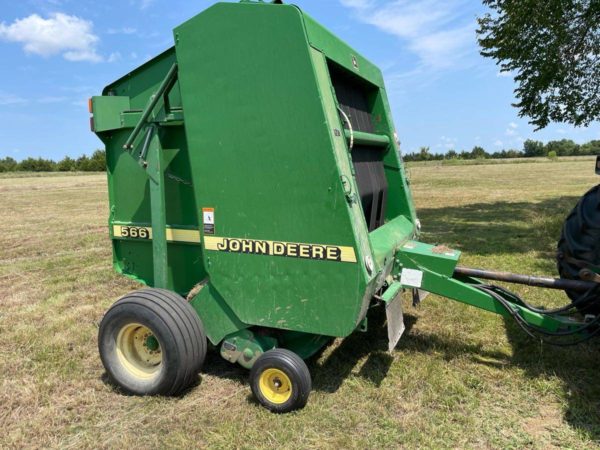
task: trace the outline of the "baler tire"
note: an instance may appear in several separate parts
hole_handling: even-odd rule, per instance
[[[579,272],[585,264],[592,266],[600,266],[600,185],[597,185],[584,194],[567,217],[564,222],[557,248],[557,268],[561,278],[572,279],[576,280],[580,279]],[[594,296],[588,301],[581,303],[577,308],[582,314],[600,314],[600,303],[598,298]],[[571,300],[575,301],[582,297],[582,292],[566,290],[567,294]]]
[[[286,349],[277,348],[263,353],[256,361],[250,370],[250,383],[253,394],[262,406],[275,413],[285,413],[302,408],[306,405],[312,386],[311,375],[305,362],[295,353]]]
[[[203,365],[207,351],[207,340],[203,325],[197,313],[185,298],[174,292],[166,289],[152,288],[143,290],[159,293],[169,297],[175,302],[181,302],[186,303],[187,307],[180,308],[179,312],[183,313],[182,322],[184,319],[189,331],[192,335],[201,336],[199,339],[193,339],[190,341],[192,345],[193,358],[196,362],[196,367],[191,372],[192,377],[195,377],[201,369]],[[199,331],[195,328],[200,327]]]
[[[160,289],[143,289],[121,297],[107,312],[101,322],[99,331],[98,344],[101,359],[110,380],[128,394],[139,395],[176,395],[189,386],[197,376],[206,353],[206,337],[200,319],[191,306],[181,297],[174,293]]]

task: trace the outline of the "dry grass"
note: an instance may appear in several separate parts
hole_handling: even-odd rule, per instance
[[[135,284],[113,273],[106,224],[108,214],[105,175],[75,176],[0,178],[0,199],[6,212],[0,227],[0,448],[98,448],[230,447],[334,448],[463,447],[474,448],[591,448],[600,440],[600,355],[597,342],[568,350],[543,347],[497,316],[431,295],[418,310],[406,305],[407,331],[393,355],[386,354],[386,334],[380,314],[371,318],[369,332],[338,341],[311,365],[315,389],[305,410],[279,417],[262,410],[250,397],[245,371],[210,355],[198,385],[179,398],[139,398],[120,395],[105,381],[96,348],[97,321],[116,298],[135,288]],[[411,179],[426,241],[442,243],[465,250],[462,264],[526,272],[554,274],[553,251],[562,219],[579,196],[596,182],[591,161],[481,166],[424,166],[411,168]],[[565,301],[559,294],[521,287],[516,290],[534,303]]]

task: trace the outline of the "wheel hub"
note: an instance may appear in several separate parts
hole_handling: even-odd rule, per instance
[[[270,402],[277,404],[281,404],[287,402],[290,398],[292,394],[292,384],[290,379],[286,373],[279,369],[271,368],[264,370],[260,376],[259,383],[260,390],[263,396]]]
[[[132,323],[126,325],[119,331],[116,342],[117,355],[123,367],[132,375],[137,377],[146,379],[155,377],[160,372],[162,360],[162,353],[159,341],[148,327],[137,323]]]

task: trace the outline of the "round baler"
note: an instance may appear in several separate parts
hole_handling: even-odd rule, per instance
[[[210,342],[225,360],[250,369],[250,386],[258,401],[273,412],[286,412],[305,406],[311,389],[311,377],[305,361],[334,339],[367,328],[367,312],[373,304],[385,307],[391,352],[404,330],[400,293],[409,289],[417,303],[427,291],[515,319],[527,333],[551,342],[572,343],[596,334],[596,305],[598,254],[598,189],[589,192],[567,221],[559,247],[559,267],[562,278],[557,280],[458,267],[459,251],[418,241],[419,225],[402,161],[382,75],[377,67],[295,6],[274,2],[246,1],[217,4],[174,29],[174,46],[113,83],[90,100],[91,126],[106,147],[110,210],[109,225],[115,271],[149,286],[119,299],[105,314],[99,329],[99,352],[109,378],[125,392],[140,395],[175,395],[196,381]],[[528,305],[515,294],[481,280],[500,280],[566,290],[573,301],[565,310],[579,307],[586,317],[560,314],[563,310],[545,310]]]

